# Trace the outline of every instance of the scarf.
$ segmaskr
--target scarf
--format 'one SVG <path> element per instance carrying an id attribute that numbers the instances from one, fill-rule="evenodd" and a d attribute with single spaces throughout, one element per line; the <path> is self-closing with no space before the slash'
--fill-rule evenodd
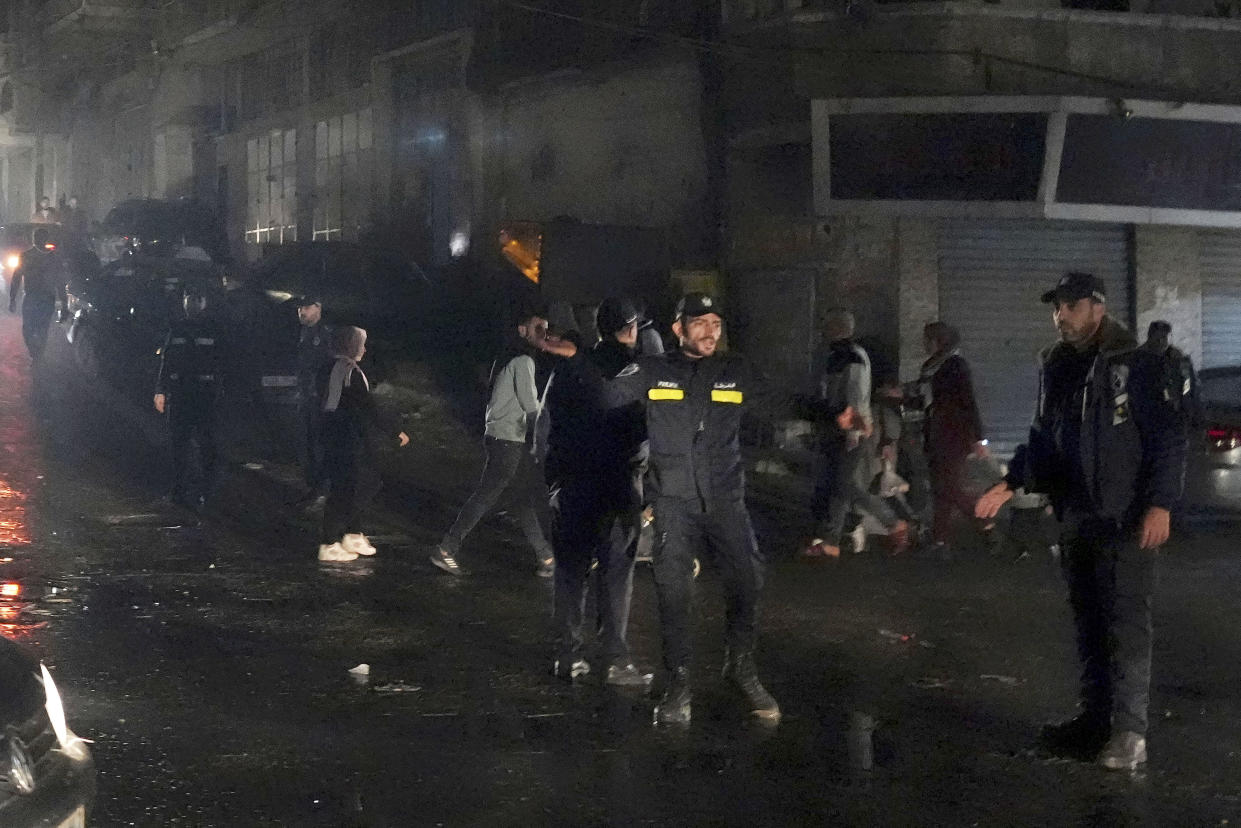
<path id="1" fill-rule="evenodd" d="M 932 382 L 935 375 L 947 360 L 960 354 L 960 347 L 949 348 L 937 353 L 924 362 L 920 372 L 918 383 L 920 394 L 923 400 L 924 409 L 929 409 L 933 403 Z"/>
<path id="2" fill-rule="evenodd" d="M 369 382 L 357 362 L 366 340 L 366 332 L 360 328 L 351 326 L 340 329 L 336 334 L 335 341 L 336 360 L 331 371 L 322 408 L 323 412 L 333 412 L 338 409 L 344 388 L 350 387 L 355 373 L 359 376 L 365 389 L 370 392 Z"/>

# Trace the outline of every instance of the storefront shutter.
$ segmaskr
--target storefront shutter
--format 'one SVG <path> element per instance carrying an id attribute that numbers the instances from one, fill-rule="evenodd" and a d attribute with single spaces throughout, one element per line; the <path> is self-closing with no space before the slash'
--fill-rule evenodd
<path id="1" fill-rule="evenodd" d="M 1202 283 L 1202 330 L 1203 346 L 1202 367 L 1228 366 L 1241 365 L 1241 231 L 1205 231 L 1200 231 L 1200 260 Z"/>
<path id="2" fill-rule="evenodd" d="M 943 220 L 939 233 L 940 319 L 960 329 L 963 354 L 970 364 L 985 431 L 996 453 L 1007 457 L 1026 438 L 1037 395 L 1037 354 L 1056 339 L 1049 307 L 1040 303 L 1040 296 L 1068 270 L 1092 272 L 1106 282 L 1109 312 L 1122 323 L 1131 326 L 1130 273 L 1125 226 L 1108 224 L 1037 221 L 985 220 Z"/>

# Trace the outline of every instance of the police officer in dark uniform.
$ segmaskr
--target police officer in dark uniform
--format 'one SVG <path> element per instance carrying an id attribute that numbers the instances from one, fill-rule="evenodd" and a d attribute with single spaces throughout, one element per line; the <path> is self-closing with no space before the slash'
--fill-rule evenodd
<path id="1" fill-rule="evenodd" d="M 655 710 L 655 723 L 687 724 L 691 717 L 692 690 L 690 677 L 691 623 L 694 560 L 700 544 L 706 540 L 716 555 L 724 586 L 726 609 L 724 676 L 739 690 L 752 716 L 768 722 L 779 721 L 780 707 L 759 681 L 755 660 L 758 598 L 763 584 L 765 561 L 758 548 L 745 501 L 745 485 L 739 433 L 743 411 L 759 402 L 760 381 L 748 362 L 732 354 L 716 353 L 724 329 L 720 302 L 705 293 L 689 293 L 679 302 L 673 328 L 681 347 L 661 356 L 642 358 L 607 385 L 609 405 L 620 405 L 645 399 L 650 455 L 647 498 L 653 503 L 658 544 L 653 560 L 663 638 L 664 660 L 670 676 L 666 692 Z M 576 351 L 572 346 L 551 341 L 544 348 L 569 357 Z"/>
<path id="2" fill-rule="evenodd" d="M 170 499 L 174 504 L 193 509 L 201 508 L 214 483 L 217 464 L 214 417 L 216 401 L 222 384 L 224 346 L 218 324 L 209 316 L 207 294 L 198 286 L 186 286 L 183 297 L 184 317 L 173 323 L 165 339 L 154 398 L 155 410 L 168 414 L 173 454 L 174 484 Z M 202 478 L 200 486 L 195 487 L 191 478 L 189 450 L 191 442 L 197 445 Z"/>
<path id="3" fill-rule="evenodd" d="M 45 228 L 37 228 L 32 235 L 33 245 L 21 255 L 21 261 L 13 276 L 10 288 L 9 311 L 16 312 L 17 297 L 24 286 L 25 296 L 22 309 L 24 342 L 32 359 L 37 361 L 45 350 L 49 326 L 56 311 L 57 302 L 64 309 L 66 300 L 65 275 L 59 258 L 50 240 L 50 232 Z"/>
<path id="4" fill-rule="evenodd" d="M 1165 320 L 1156 320 L 1149 324 L 1147 339 L 1142 348 L 1162 357 L 1165 374 L 1165 396 L 1181 413 L 1187 424 L 1192 427 L 1202 426 L 1203 418 L 1197 376 L 1190 357 L 1169 343 L 1172 325 Z"/>
<path id="5" fill-rule="evenodd" d="M 1038 404 L 1027 443 L 1019 448 L 1006 479 L 982 495 L 974 514 L 991 519 L 1019 487 L 1049 495 L 1062 527 L 1062 564 L 1068 583 L 1082 668 L 1081 711 L 1074 719 L 1045 728 L 1040 741 L 1054 753 L 1090 759 L 1109 769 L 1133 769 L 1145 762 L 1153 635 L 1151 606 L 1157 549 L 1170 537 L 1170 511 L 1182 495 L 1187 447 L 1186 430 L 1174 405 L 1166 398 L 1162 357 L 1138 348 L 1132 335 L 1106 313 L 1104 284 L 1091 274 L 1069 272 L 1042 300 L 1052 305 L 1061 341 L 1042 352 Z"/>
<path id="6" fill-rule="evenodd" d="M 332 346 L 333 328 L 322 320 L 322 298 L 315 293 L 298 299 L 298 317 L 301 327 L 297 352 L 298 401 L 302 437 L 300 457 L 308 493 L 304 506 L 311 510 L 322 508 L 326 498 L 327 479 L 321 434 L 322 426 L 322 397 L 318 379 L 326 365 L 332 364 L 335 359 Z"/>
<path id="7" fill-rule="evenodd" d="M 558 677 L 571 680 L 590 671 L 582 656 L 582 626 L 591 566 L 596 561 L 599 633 L 607 668 L 604 683 L 615 685 L 646 686 L 652 676 L 639 672 L 631 660 L 626 635 L 632 592 L 636 533 L 642 501 L 642 472 L 647 450 L 645 417 L 640 401 L 608 409 L 599 380 L 612 380 L 633 363 L 640 314 L 629 300 L 610 297 L 599 306 L 595 323 L 602 338 L 584 360 L 563 361 L 549 385 L 547 405 L 550 421 L 545 472 L 551 494 L 555 567 L 554 620 L 558 647 L 553 668 Z"/>

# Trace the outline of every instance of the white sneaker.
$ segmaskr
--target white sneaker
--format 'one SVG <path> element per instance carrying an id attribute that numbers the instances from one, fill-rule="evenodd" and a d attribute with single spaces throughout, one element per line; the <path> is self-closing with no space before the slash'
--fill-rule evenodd
<path id="1" fill-rule="evenodd" d="M 852 551 L 856 554 L 864 551 L 867 537 L 866 527 L 860 523 L 850 534 L 852 542 Z"/>
<path id="2" fill-rule="evenodd" d="M 324 562 L 346 562 L 356 560 L 358 554 L 343 547 L 340 541 L 332 544 L 323 544 L 319 545 L 318 560 Z"/>
<path id="3" fill-rule="evenodd" d="M 360 556 L 372 556 L 376 554 L 376 549 L 362 533 L 352 533 L 350 534 L 345 534 L 341 542 L 341 546 L 346 550 Z"/>

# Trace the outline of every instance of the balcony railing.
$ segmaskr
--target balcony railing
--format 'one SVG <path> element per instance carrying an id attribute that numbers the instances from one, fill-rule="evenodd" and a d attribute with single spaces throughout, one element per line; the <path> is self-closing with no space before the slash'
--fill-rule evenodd
<path id="1" fill-rule="evenodd" d="M 46 35 L 54 35 L 67 30 L 83 31 L 87 33 L 123 32 L 142 27 L 155 19 L 163 0 L 47 0 L 39 9 L 37 18 Z"/>
<path id="2" fill-rule="evenodd" d="M 156 35 L 160 43 L 174 44 L 235 25 L 245 14 L 261 4 L 261 0 L 160 0 L 160 12 Z"/>

